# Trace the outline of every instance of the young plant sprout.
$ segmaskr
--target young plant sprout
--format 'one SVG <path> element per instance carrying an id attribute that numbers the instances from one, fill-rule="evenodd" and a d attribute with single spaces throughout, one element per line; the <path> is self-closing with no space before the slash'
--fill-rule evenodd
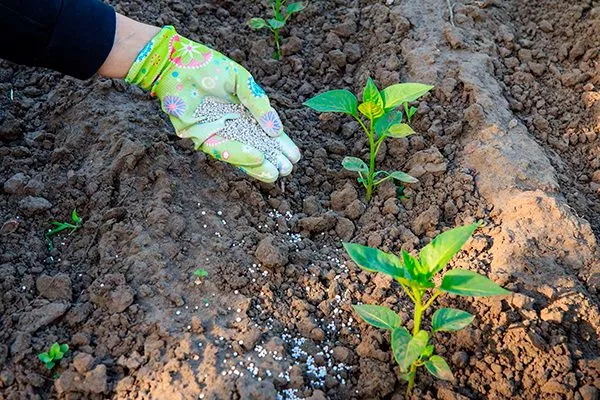
<path id="1" fill-rule="evenodd" d="M 208 276 L 208 272 L 205 270 L 200 268 L 193 271 L 193 275 L 199 278 L 203 278 L 207 276 Z"/>
<path id="2" fill-rule="evenodd" d="M 393 355 L 400 369 L 402 378 L 408 382 L 406 398 L 410 396 L 414 385 L 417 368 L 423 366 L 435 377 L 450 381 L 454 379 L 453 374 L 444 358 L 434 354 L 435 346 L 429 342 L 435 333 L 445 331 L 458 331 L 473 322 L 474 316 L 465 311 L 451 308 L 440 308 L 433 313 L 430 332 L 422 328 L 422 317 L 425 311 L 430 308 L 438 297 L 446 293 L 464 296 L 485 296 L 506 295 L 510 292 L 482 275 L 468 270 L 454 269 L 445 273 L 439 285 L 433 282 L 432 278 L 445 267 L 452 258 L 463 246 L 481 224 L 475 223 L 444 232 L 435 238 L 419 252 L 419 257 L 415 257 L 403 250 L 400 257 L 373 248 L 351 243 L 344 243 L 344 247 L 353 261 L 362 269 L 371 272 L 380 272 L 391 276 L 397 281 L 414 304 L 414 312 L 412 333 L 402 325 L 400 316 L 388 308 L 377 305 L 353 305 L 355 311 L 370 325 L 391 331 L 391 344 Z"/>
<path id="3" fill-rule="evenodd" d="M 274 17 L 267 20 L 260 18 L 252 18 L 248 21 L 248 25 L 254 30 L 269 29 L 273 34 L 276 49 L 274 53 L 273 58 L 277 60 L 281 58 L 281 43 L 280 31 L 286 24 L 289 18 L 295 13 L 302 11 L 306 6 L 301 2 L 295 2 L 287 4 L 287 0 L 269 0 L 273 13 Z"/>
<path id="4" fill-rule="evenodd" d="M 356 157 L 345 157 L 342 162 L 342 166 L 349 171 L 357 172 L 359 176 L 358 180 L 366 188 L 366 201 L 370 201 L 374 188 L 387 180 L 392 179 L 408 183 L 416 183 L 417 179 L 401 171 L 390 172 L 381 170 L 375 171 L 375 160 L 381 145 L 386 138 L 403 138 L 415 133 L 409 124 L 403 122 L 403 112 L 396 109 L 403 105 L 409 122 L 416 111 L 415 107 L 409 107 L 409 103 L 416 100 L 431 90 L 433 86 L 417 83 L 402 83 L 389 86 L 380 92 L 371 78 L 369 78 L 363 92 L 362 102 L 359 106 L 356 96 L 347 90 L 333 90 L 318 95 L 303 104 L 319 112 L 334 112 L 348 114 L 358 121 L 368 138 L 370 151 L 369 164 Z M 368 125 L 364 122 L 359 113 L 367 119 Z"/>
<path id="5" fill-rule="evenodd" d="M 78 215 L 75 208 L 71 213 L 72 223 L 55 221 L 50 222 L 55 227 L 47 231 L 45 235 L 46 240 L 48 244 L 49 251 L 51 252 L 54 250 L 54 246 L 52 238 L 57 234 L 65 230 L 70 229 L 69 235 L 81 227 L 83 223 L 83 221 Z"/>
<path id="6" fill-rule="evenodd" d="M 50 370 L 55 366 L 56 362 L 63 358 L 65 353 L 69 350 L 69 346 L 66 344 L 58 344 L 56 341 L 50 348 L 48 352 L 39 353 L 38 357 L 45 365 L 48 370 Z"/>

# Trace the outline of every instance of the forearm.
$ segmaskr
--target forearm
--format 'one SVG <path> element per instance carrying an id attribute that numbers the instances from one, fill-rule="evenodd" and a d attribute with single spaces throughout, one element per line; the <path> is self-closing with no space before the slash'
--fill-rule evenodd
<path id="1" fill-rule="evenodd" d="M 115 35 L 115 12 L 110 6 L 97 0 L 0 0 L 0 57 L 16 63 L 50 68 L 81 79 L 86 79 L 95 74 L 106 59 L 113 46 Z"/>
<path id="2" fill-rule="evenodd" d="M 127 74 L 131 66 L 139 53 L 144 47 L 160 30 L 160 28 L 138 22 L 117 13 L 116 18 L 116 29 L 114 43 L 108 56 L 98 71 L 99 75 L 112 78 L 124 78 Z"/>

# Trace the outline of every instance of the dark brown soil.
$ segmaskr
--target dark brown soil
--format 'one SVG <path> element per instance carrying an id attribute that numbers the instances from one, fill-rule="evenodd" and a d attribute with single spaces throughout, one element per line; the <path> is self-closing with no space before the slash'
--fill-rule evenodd
<path id="1" fill-rule="evenodd" d="M 269 37 L 246 28 L 244 21 L 263 12 L 263 6 L 231 0 L 168 3 L 155 0 L 113 2 L 118 11 L 150 24 L 174 24 L 180 33 L 218 49 L 245 65 L 265 88 L 304 155 L 293 174 L 276 185 L 258 184 L 226 165 L 193 151 L 191 144 L 176 137 L 154 98 L 117 80 L 96 79 L 82 82 L 50 72 L 0 63 L 0 345 L 0 399 L 56 398 L 69 399 L 402 399 L 405 386 L 390 355 L 388 334 L 359 322 L 350 305 L 357 302 L 387 304 L 409 320 L 412 309 L 398 286 L 384 277 L 359 271 L 342 253 L 341 240 L 351 240 L 390 251 L 418 249 L 443 230 L 480 218 L 487 222 L 452 265 L 482 272 L 516 293 L 510 297 L 486 299 L 443 297 L 438 303 L 466 309 L 477 316 L 472 327 L 457 334 L 436 336 L 436 351 L 449 359 L 457 380 L 446 384 L 420 372 L 414 399 L 597 399 L 600 386 L 598 237 L 600 233 L 600 4 L 596 1 L 457 1 L 451 16 L 445 2 L 430 0 L 376 1 L 316 0 L 290 24 L 282 62 L 272 61 Z M 402 80 L 435 83 L 436 89 L 420 103 L 415 123 L 418 136 L 386 143 L 380 160 L 384 168 L 406 170 L 421 180 L 405 189 L 402 200 L 392 184 L 383 186 L 370 204 L 365 204 L 355 177 L 339 168 L 344 155 L 364 156 L 368 146 L 356 124 L 340 116 L 316 115 L 300 103 L 326 89 L 347 88 L 358 93 L 369 75 L 382 87 Z M 85 221 L 82 230 L 55 238 L 56 249 L 50 254 L 43 235 L 51 220 L 67 220 L 75 207 Z M 46 370 L 36 356 L 56 340 L 72 348 L 53 373 Z M 210 274 L 201 281 L 191 274 L 200 267 Z"/>

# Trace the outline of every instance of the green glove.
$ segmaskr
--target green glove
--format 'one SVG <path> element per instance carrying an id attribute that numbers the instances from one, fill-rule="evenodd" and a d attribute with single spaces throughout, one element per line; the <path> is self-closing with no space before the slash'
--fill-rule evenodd
<path id="1" fill-rule="evenodd" d="M 150 91 L 161 100 L 162 108 L 169 116 L 178 136 L 192 139 L 197 149 L 240 168 L 249 175 L 264 182 L 274 182 L 278 177 L 290 174 L 294 165 L 300 158 L 300 150 L 284 132 L 281 121 L 277 113 L 270 105 L 268 97 L 245 68 L 216 51 L 180 36 L 172 26 L 165 26 L 141 51 L 128 72 L 126 81 Z M 260 125 L 266 136 L 258 129 L 259 136 L 264 136 L 263 142 L 273 143 L 268 160 L 264 153 L 251 144 L 254 140 L 239 141 L 224 137 L 225 124 L 239 124 L 241 130 L 244 120 L 240 114 L 229 113 L 208 119 L 201 111 L 215 100 L 230 104 L 241 104 Z"/>

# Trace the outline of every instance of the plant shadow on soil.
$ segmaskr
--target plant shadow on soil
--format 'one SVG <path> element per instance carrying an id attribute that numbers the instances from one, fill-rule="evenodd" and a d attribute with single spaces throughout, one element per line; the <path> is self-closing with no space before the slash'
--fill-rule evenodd
<path id="1" fill-rule="evenodd" d="M 264 86 L 304 156 L 284 186 L 255 183 L 228 166 L 194 151 L 188 141 L 177 139 L 155 100 L 120 81 L 101 79 L 79 82 L 55 73 L 0 63 L 0 93 L 14 92 L 14 98 L 0 96 L 0 226 L 0 398 L 199 398 L 286 399 L 401 398 L 405 385 L 398 378 L 387 335 L 358 322 L 350 304 L 360 302 L 390 306 L 407 321 L 412 310 L 397 286 L 386 277 L 365 273 L 346 261 L 340 242 L 351 240 L 388 251 L 417 250 L 442 230 L 483 218 L 487 222 L 452 265 L 481 272 L 517 293 L 507 298 L 474 300 L 443 297 L 438 304 L 464 309 L 477 316 L 472 326 L 456 334 L 436 336 L 436 351 L 448 358 L 457 380 L 446 384 L 419 372 L 414 398 L 432 399 L 495 398 L 594 399 L 599 383 L 598 270 L 590 260 L 598 236 L 597 191 L 592 184 L 598 158 L 597 123 L 599 100 L 587 108 L 574 98 L 582 92 L 598 93 L 593 67 L 594 35 L 585 34 L 600 13 L 587 9 L 585 18 L 577 18 L 578 5 L 564 5 L 572 31 L 566 60 L 554 61 L 550 47 L 536 48 L 537 35 L 562 20 L 558 10 L 537 21 L 535 9 L 552 9 L 559 2 L 528 2 L 528 13 L 516 20 L 520 2 L 459 2 L 453 10 L 457 28 L 448 24 L 448 13 L 433 1 L 409 1 L 388 5 L 373 1 L 315 1 L 290 24 L 282 62 L 271 61 L 272 46 L 267 37 L 243 26 L 247 18 L 263 13 L 261 6 L 225 0 L 200 2 L 112 1 L 118 11 L 151 24 L 174 24 L 181 34 L 220 50 L 246 66 Z M 483 172 L 465 162 L 468 145 L 478 128 L 469 123 L 477 117 L 476 94 L 460 64 L 452 65 L 437 75 L 434 70 L 449 54 L 475 54 L 488 54 L 515 119 L 525 127 L 523 135 L 534 136 L 558 173 L 560 185 L 534 192 L 544 199 L 548 191 L 560 205 L 541 199 L 554 221 L 568 221 L 554 229 L 542 220 L 528 221 L 528 207 L 511 214 L 480 193 Z M 379 160 L 383 168 L 399 169 L 418 176 L 420 183 L 407 186 L 404 199 L 397 199 L 394 185 L 384 184 L 367 207 L 353 175 L 339 167 L 344 155 L 364 157 L 369 148 L 357 124 L 342 117 L 315 114 L 299 104 L 325 89 L 347 88 L 356 93 L 370 75 L 381 88 L 401 81 L 418 80 L 437 85 L 435 91 L 421 102 L 414 123 L 418 136 L 385 143 Z M 538 75 L 535 63 L 582 72 L 557 90 L 583 123 L 582 131 L 569 131 L 568 146 L 558 139 L 569 118 L 553 119 L 551 67 Z M 57 238 L 55 253 L 49 254 L 42 234 L 52 219 L 65 219 L 75 207 L 85 223 L 74 235 Z M 61 376 L 54 380 L 35 357 L 55 340 L 72 347 L 57 368 Z M 586 222 L 573 222 L 563 200 L 591 223 L 594 234 L 556 239 L 562 228 L 585 230 Z M 412 48 L 428 48 L 419 63 L 410 60 Z M 200 267 L 210 274 L 200 282 L 191 273 Z M 588 37 L 580 56 L 576 39 Z M 437 23 L 423 25 L 422 12 Z M 510 269 L 500 260 L 515 257 Z M 490 158 L 490 168 L 502 169 Z M 549 235 L 543 244 L 538 232 Z"/>

